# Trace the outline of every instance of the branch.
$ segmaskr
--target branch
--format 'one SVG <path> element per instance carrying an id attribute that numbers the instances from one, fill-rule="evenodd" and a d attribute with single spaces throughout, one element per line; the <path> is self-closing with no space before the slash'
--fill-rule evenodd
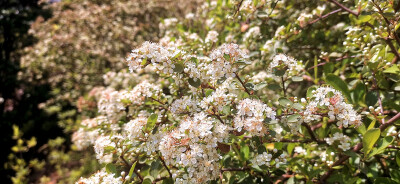
<path id="1" fill-rule="evenodd" d="M 339 12 L 342 11 L 342 8 L 338 8 L 340 9 L 337 9 L 322 16 L 321 16 L 318 18 L 309 22 L 308 21 L 308 25 L 310 25 L 318 21 L 326 18 L 331 15 Z"/>
<path id="2" fill-rule="evenodd" d="M 326 142 L 318 139 L 317 138 L 314 133 L 312 129 L 308 124 L 304 123 L 301 124 L 306 127 L 308 132 L 310 135 L 312 139 L 313 140 L 318 143 L 323 143 Z"/>
<path id="3" fill-rule="evenodd" d="M 380 125 L 380 127 L 379 127 L 381 131 L 385 130 L 386 128 L 393 124 L 396 120 L 400 119 L 400 113 L 399 113 L 390 119 L 384 124 Z"/>
<path id="4" fill-rule="evenodd" d="M 172 178 L 172 174 L 168 167 L 167 166 L 163 158 L 159 155 L 159 159 L 160 159 L 163 165 L 166 169 L 168 172 L 170 177 Z"/>
<path id="5" fill-rule="evenodd" d="M 252 95 L 252 93 L 246 88 L 245 84 L 240 78 L 236 72 L 235 75 L 236 77 L 242 85 L 246 93 L 249 93 L 247 94 Z"/>
<path id="6" fill-rule="evenodd" d="M 328 0 L 331 2 L 335 4 L 346 11 L 356 16 L 357 18 L 359 15 L 359 13 L 357 13 L 354 11 L 341 4 L 335 0 Z"/>

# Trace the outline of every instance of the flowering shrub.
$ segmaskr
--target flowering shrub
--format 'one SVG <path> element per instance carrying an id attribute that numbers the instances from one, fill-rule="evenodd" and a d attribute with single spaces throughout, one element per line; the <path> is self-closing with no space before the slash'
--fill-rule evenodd
<path id="1" fill-rule="evenodd" d="M 144 41 L 140 44 L 131 44 L 133 49 L 124 61 L 113 63 L 112 67 L 126 67 L 123 71 L 103 73 L 105 87 L 97 84 L 85 86 L 87 95 L 78 99 L 77 107 L 82 116 L 72 134 L 73 148 L 81 151 L 94 150 L 93 158 L 103 167 L 89 176 L 83 176 L 75 183 L 293 183 L 400 183 L 400 162 L 398 124 L 400 117 L 399 81 L 400 77 L 399 33 L 400 5 L 399 1 L 367 0 L 343 1 L 331 0 L 312 3 L 304 0 L 289 1 L 269 0 L 206 1 L 194 12 L 175 17 L 166 17 L 157 25 L 160 33 L 158 42 Z"/>
<path id="2" fill-rule="evenodd" d="M 145 42 L 133 50 L 126 60 L 127 67 L 139 82 L 135 85 L 117 90 L 110 87 L 103 89 L 97 103 L 99 116 L 82 121 L 81 126 L 73 135 L 75 144 L 80 150 L 93 145 L 98 160 L 106 168 L 88 178 L 82 178 L 76 183 L 89 183 L 100 180 L 98 175 L 106 175 L 119 183 L 141 182 L 146 183 L 244 183 L 297 182 L 301 181 L 322 183 L 331 182 L 399 182 L 397 143 L 398 138 L 396 121 L 400 118 L 396 93 L 399 70 L 397 65 L 399 58 L 397 49 L 400 45 L 397 32 L 399 15 L 397 4 L 393 1 L 356 1 L 355 5 L 334 0 L 319 3 L 303 9 L 305 2 L 301 1 L 212 1 L 204 3 L 195 13 L 186 14 L 185 18 L 166 18 L 159 28 L 165 33 L 159 43 Z M 344 14 L 330 19 L 330 14 Z M 320 27 L 324 23 L 335 27 Z M 294 47 L 301 47 L 302 52 L 298 52 Z M 336 43 L 334 48 L 328 43 Z"/>

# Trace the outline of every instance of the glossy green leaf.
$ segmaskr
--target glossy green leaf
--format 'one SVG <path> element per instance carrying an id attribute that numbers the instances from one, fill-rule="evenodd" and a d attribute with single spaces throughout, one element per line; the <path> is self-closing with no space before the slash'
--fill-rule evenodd
<path id="1" fill-rule="evenodd" d="M 108 163 L 106 166 L 106 172 L 109 173 L 117 174 L 117 170 L 115 165 L 111 163 Z"/>
<path id="2" fill-rule="evenodd" d="M 286 98 L 282 97 L 281 98 L 280 97 L 278 101 L 280 104 L 281 105 L 285 107 L 290 106 L 294 103 L 292 101 Z"/>
<path id="3" fill-rule="evenodd" d="M 201 81 L 198 79 L 194 80 L 193 78 L 189 78 L 188 81 L 190 85 L 196 88 L 200 86 L 201 85 Z"/>
<path id="4" fill-rule="evenodd" d="M 325 81 L 329 84 L 334 88 L 342 92 L 342 93 L 351 103 L 351 99 L 349 90 L 346 83 L 339 77 L 333 74 L 328 74 L 325 79 Z"/>
<path id="5" fill-rule="evenodd" d="M 377 148 L 374 148 L 369 155 L 369 157 L 374 156 L 374 155 L 382 153 L 394 140 L 393 136 L 387 136 L 387 137 L 380 139 L 379 140 L 377 143 Z"/>
<path id="6" fill-rule="evenodd" d="M 154 127 L 157 121 L 158 117 L 158 115 L 156 114 L 152 114 L 152 116 L 151 114 L 149 118 L 148 118 L 146 126 L 144 127 L 144 131 L 147 132 L 151 131 Z"/>
<path id="7" fill-rule="evenodd" d="M 380 136 L 380 130 L 379 128 L 375 128 L 367 131 L 363 136 L 363 146 L 364 154 L 367 155 L 372 149 L 375 143 L 378 139 Z"/>
<path id="8" fill-rule="evenodd" d="M 289 123 L 298 122 L 300 117 L 302 117 L 298 114 L 292 114 L 294 115 L 289 115 L 287 119 L 287 120 Z"/>
<path id="9" fill-rule="evenodd" d="M 134 172 L 134 171 L 137 161 L 135 161 L 132 165 L 129 172 L 128 176 L 131 178 L 132 178 L 132 176 Z"/>

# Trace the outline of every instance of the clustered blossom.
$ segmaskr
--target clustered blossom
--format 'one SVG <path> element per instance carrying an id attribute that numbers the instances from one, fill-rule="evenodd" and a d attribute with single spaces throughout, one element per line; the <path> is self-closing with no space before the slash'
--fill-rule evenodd
<path id="1" fill-rule="evenodd" d="M 253 27 L 249 29 L 246 33 L 243 38 L 245 39 L 243 40 L 247 40 L 251 38 L 256 38 L 261 35 L 260 31 L 260 27 L 256 26 L 257 27 Z"/>
<path id="2" fill-rule="evenodd" d="M 224 106 L 229 105 L 231 101 L 232 103 L 237 96 L 237 95 L 230 93 L 229 92 L 229 85 L 231 84 L 231 80 L 226 80 L 223 84 L 218 87 L 212 94 L 205 98 L 201 101 L 200 105 L 203 109 L 207 110 L 213 107 L 214 109 L 215 107 L 217 111 L 222 111 Z"/>
<path id="3" fill-rule="evenodd" d="M 107 173 L 104 169 L 97 172 L 88 178 L 81 178 L 75 183 L 78 184 L 122 184 L 123 182 L 122 177 L 115 177 L 115 174 L 111 173 Z"/>
<path id="4" fill-rule="evenodd" d="M 90 145 L 93 145 L 98 137 L 101 135 L 99 131 L 98 130 L 99 127 L 106 125 L 110 125 L 110 123 L 107 118 L 108 117 L 102 116 L 97 116 L 96 118 L 86 119 L 81 122 L 81 126 L 77 131 L 73 133 L 72 138 L 73 143 L 76 145 L 78 150 L 82 150 L 86 148 Z M 113 127 L 115 126 L 110 127 L 111 129 L 116 130 L 119 128 Z"/>
<path id="5" fill-rule="evenodd" d="M 274 73 L 275 70 L 284 70 L 285 72 L 284 77 L 286 78 L 290 78 L 294 76 L 302 76 L 304 70 L 304 66 L 301 61 L 298 61 L 293 58 L 288 56 L 284 54 L 277 54 L 279 55 L 275 55 L 272 61 L 269 66 L 268 70 L 270 73 Z"/>
<path id="6" fill-rule="evenodd" d="M 261 153 L 263 154 L 259 154 L 257 155 L 252 159 L 250 161 L 253 165 L 254 166 L 263 166 L 261 165 L 269 166 L 273 164 L 274 164 L 276 168 L 279 168 L 281 164 L 286 164 L 287 160 L 286 159 L 286 155 L 284 154 L 282 154 L 278 157 L 273 160 L 273 155 L 269 153 L 265 152 Z"/>
<path id="7" fill-rule="evenodd" d="M 219 36 L 218 32 L 214 31 L 209 31 L 205 39 L 205 42 L 208 43 L 216 43 L 218 40 L 218 34 Z"/>
<path id="8" fill-rule="evenodd" d="M 248 57 L 246 53 L 242 50 L 241 50 L 237 44 L 231 44 L 233 43 L 230 44 L 224 44 L 219 47 L 211 52 L 210 57 L 212 61 L 211 64 L 206 67 L 207 72 L 211 77 L 214 81 L 218 80 L 224 77 L 227 78 L 231 78 L 235 76 L 235 72 L 239 71 L 238 70 L 238 66 L 237 62 L 243 62 L 247 64 L 251 62 L 247 61 Z"/>
<path id="9" fill-rule="evenodd" d="M 346 151 L 350 149 L 350 143 L 351 139 L 347 136 L 342 133 L 337 132 L 332 136 L 334 137 L 329 138 L 325 138 L 325 142 L 326 140 L 327 144 L 332 145 L 335 141 L 339 141 L 340 143 L 341 144 L 337 146 L 344 151 Z"/>
<path id="10" fill-rule="evenodd" d="M 103 75 L 104 83 L 108 86 L 115 89 L 119 87 L 123 88 L 127 88 L 130 86 L 128 85 L 134 84 L 136 78 L 138 78 L 138 74 L 134 73 L 120 72 L 116 72 L 110 71 Z"/>
<path id="11" fill-rule="evenodd" d="M 175 64 L 172 60 L 174 56 L 175 56 L 181 52 L 175 48 L 171 47 L 164 47 L 156 43 L 152 43 L 147 41 L 142 44 L 140 48 L 132 50 L 131 54 L 128 56 L 127 61 L 129 68 L 130 72 L 136 71 L 136 70 L 144 68 L 148 63 L 155 67 L 156 71 L 159 71 L 164 73 L 171 74 L 174 72 Z"/>
<path id="12" fill-rule="evenodd" d="M 275 121 L 276 112 L 271 109 L 270 107 L 259 100 L 247 99 L 242 99 L 236 107 L 238 111 L 234 119 L 234 126 L 235 130 L 241 132 L 243 129 L 253 135 L 258 136 L 264 136 L 267 132 L 267 128 L 264 124 L 266 117 L 274 121 Z"/>
<path id="13" fill-rule="evenodd" d="M 216 178 L 219 173 L 219 164 L 220 156 L 218 153 L 216 148 L 219 142 L 224 142 L 228 135 L 229 128 L 225 125 L 208 116 L 204 113 L 199 113 L 194 115 L 194 117 L 186 117 L 181 123 L 179 127 L 163 137 L 159 147 L 166 164 L 186 168 L 186 172 L 179 170 L 173 171 L 173 176 L 176 183 L 205 183 Z"/>
<path id="14" fill-rule="evenodd" d="M 116 146 L 116 144 L 111 140 L 110 136 L 100 136 L 102 137 L 98 137 L 96 141 L 95 140 L 94 149 L 96 154 L 96 158 L 98 159 L 100 163 L 108 163 L 112 162 L 113 153 L 106 154 L 107 150 L 106 149 L 110 148 L 114 149 Z"/>
<path id="15" fill-rule="evenodd" d="M 193 99 L 189 96 L 184 96 L 183 98 L 175 100 L 171 105 L 170 110 L 173 114 L 177 114 L 177 115 L 182 113 L 189 112 L 196 112 L 200 110 L 198 106 L 198 102 L 197 100 Z"/>
<path id="16" fill-rule="evenodd" d="M 111 120 L 117 120 L 125 114 L 125 109 L 128 104 L 138 105 L 142 105 L 147 97 L 151 97 L 160 93 L 161 90 L 159 86 L 151 84 L 147 81 L 144 81 L 139 84 L 135 86 L 131 91 L 124 90 L 120 91 L 116 91 L 110 88 L 102 92 L 101 98 L 98 102 L 99 113 L 106 115 Z"/>
<path id="17" fill-rule="evenodd" d="M 142 112 L 142 113 L 138 115 L 138 117 L 130 121 L 124 125 L 124 130 L 126 133 L 127 138 L 131 139 L 131 140 L 142 137 L 144 136 L 143 127 L 147 124 L 148 118 L 145 114 L 145 113 Z"/>
<path id="18" fill-rule="evenodd" d="M 307 123 L 316 120 L 321 119 L 321 115 L 318 115 L 321 109 L 328 109 L 328 115 L 331 120 L 337 120 L 337 126 L 341 127 L 341 126 L 345 127 L 352 126 L 358 127 L 361 123 L 361 117 L 353 108 L 351 104 L 347 104 L 344 98 L 340 92 L 330 87 L 320 87 L 313 92 L 314 99 L 307 105 L 304 113 L 305 117 L 304 121 Z"/>

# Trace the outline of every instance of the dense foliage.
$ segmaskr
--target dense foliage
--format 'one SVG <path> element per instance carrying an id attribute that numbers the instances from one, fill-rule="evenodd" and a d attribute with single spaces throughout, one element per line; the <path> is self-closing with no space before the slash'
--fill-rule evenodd
<path id="1" fill-rule="evenodd" d="M 166 14 L 160 14 L 152 3 L 144 2 L 139 6 L 134 2 L 119 3 L 90 1 L 64 2 L 57 5 L 57 16 L 43 23 L 37 22 L 33 29 L 40 41 L 26 52 L 21 64 L 28 72 L 19 76 L 32 82 L 49 84 L 53 88 L 52 98 L 42 105 L 50 113 L 57 113 L 65 130 L 72 133 L 71 151 L 56 152 L 68 157 L 62 162 L 69 163 L 74 155 L 86 155 L 77 162 L 81 170 L 72 172 L 72 167 L 61 167 L 54 162 L 63 182 L 90 183 L 322 183 L 400 183 L 399 121 L 400 117 L 400 71 L 399 67 L 400 59 L 400 2 L 395 0 L 330 0 L 324 1 L 290 0 L 217 0 L 186 6 L 197 7 L 195 11 L 174 9 Z M 63 144 L 62 140 L 55 140 L 47 145 L 56 149 Z M 15 126 L 14 137 L 21 136 Z M 30 146 L 34 140 L 27 140 L 25 145 Z M 42 177 L 42 182 L 48 181 L 51 177 Z M 99 34 L 105 38 L 98 42 Z M 93 6 L 89 11 L 84 7 Z M 140 7 L 136 10 L 128 6 Z M 103 13 L 112 10 L 116 13 Z"/>

